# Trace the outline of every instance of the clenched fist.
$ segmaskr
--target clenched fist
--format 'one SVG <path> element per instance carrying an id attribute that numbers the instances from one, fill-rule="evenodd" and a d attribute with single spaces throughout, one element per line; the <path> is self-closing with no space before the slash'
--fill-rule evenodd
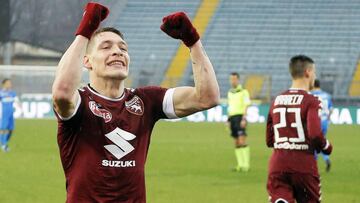
<path id="1" fill-rule="evenodd" d="M 81 35 L 89 39 L 90 39 L 91 36 L 99 26 L 101 21 L 102 21 L 107 17 L 109 13 L 109 9 L 106 7 L 100 4 L 96 3 L 92 3 L 90 2 L 85 6 L 83 17 L 77 29 L 76 34 L 77 35 Z"/>
<path id="2" fill-rule="evenodd" d="M 163 23 L 160 28 L 164 32 L 173 38 L 182 40 L 187 47 L 190 47 L 196 43 L 200 38 L 199 34 L 193 26 L 190 20 L 187 15 L 183 12 L 177 12 L 172 14 L 171 14 L 163 18 Z"/>

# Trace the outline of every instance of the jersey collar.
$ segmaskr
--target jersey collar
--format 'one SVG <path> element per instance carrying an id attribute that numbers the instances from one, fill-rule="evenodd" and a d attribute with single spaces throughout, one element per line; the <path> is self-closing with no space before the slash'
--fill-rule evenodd
<path id="1" fill-rule="evenodd" d="M 111 101 L 119 101 L 123 99 L 125 95 L 125 91 L 123 92 L 121 96 L 116 98 L 112 98 L 102 95 L 99 93 L 94 89 L 90 86 L 90 84 L 87 85 L 87 86 L 89 90 L 89 91 L 98 96 L 104 99 Z"/>
<path id="2" fill-rule="evenodd" d="M 241 84 L 240 84 L 238 85 L 236 86 L 238 87 L 232 88 L 231 87 L 230 92 L 237 93 L 235 92 L 239 92 L 243 89 Z"/>

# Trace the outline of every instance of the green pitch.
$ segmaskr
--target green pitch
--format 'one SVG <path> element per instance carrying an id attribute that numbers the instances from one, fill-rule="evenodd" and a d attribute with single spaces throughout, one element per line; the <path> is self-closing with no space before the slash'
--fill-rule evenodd
<path id="1" fill-rule="evenodd" d="M 215 203 L 252 202 L 250 203 L 267 202 L 267 195 L 265 186 L 267 173 L 267 163 L 271 150 L 266 148 L 264 134 L 264 124 L 249 125 L 248 131 L 251 150 L 251 171 L 247 173 L 240 173 L 232 172 L 235 162 L 232 140 L 221 123 L 186 123 L 159 122 L 154 130 L 148 158 L 146 171 L 147 197 L 149 203 L 177 203 L 190 202 L 195 203 L 204 202 Z M 10 144 L 10 153 L 0 152 L 0 202 L 8 203 L 29 202 L 65 202 L 65 184 L 56 141 L 56 120 L 17 120 L 16 125 L 16 130 Z M 334 145 L 334 153 L 332 157 L 333 165 L 331 173 L 325 174 L 323 160 L 319 160 L 323 195 L 323 202 L 333 203 L 342 202 L 360 202 L 360 147 L 360 126 L 337 126 L 331 125 L 328 136 Z"/>

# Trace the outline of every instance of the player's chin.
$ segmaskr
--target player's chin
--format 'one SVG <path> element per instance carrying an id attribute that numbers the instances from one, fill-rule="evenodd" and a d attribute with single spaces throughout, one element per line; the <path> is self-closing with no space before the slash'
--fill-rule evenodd
<path id="1" fill-rule="evenodd" d="M 128 76 L 128 72 L 126 71 L 114 71 L 114 72 L 107 74 L 107 77 L 112 79 L 119 80 L 125 80 Z"/>

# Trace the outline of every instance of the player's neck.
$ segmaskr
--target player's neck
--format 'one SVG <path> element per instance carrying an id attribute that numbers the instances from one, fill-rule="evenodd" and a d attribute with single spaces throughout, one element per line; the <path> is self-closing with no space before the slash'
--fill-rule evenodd
<path id="1" fill-rule="evenodd" d="M 293 79 L 291 87 L 293 89 L 301 89 L 307 91 L 309 91 L 310 90 L 308 82 L 306 79 Z"/>
<path id="2" fill-rule="evenodd" d="M 112 98 L 118 98 L 123 94 L 124 90 L 124 81 L 122 80 L 110 80 L 96 79 L 98 80 L 94 80 L 90 81 L 90 86 L 94 89 L 100 94 L 107 97 Z"/>
<path id="3" fill-rule="evenodd" d="M 239 87 L 240 84 L 235 84 L 237 85 L 232 85 L 231 88 L 235 89 Z"/>

